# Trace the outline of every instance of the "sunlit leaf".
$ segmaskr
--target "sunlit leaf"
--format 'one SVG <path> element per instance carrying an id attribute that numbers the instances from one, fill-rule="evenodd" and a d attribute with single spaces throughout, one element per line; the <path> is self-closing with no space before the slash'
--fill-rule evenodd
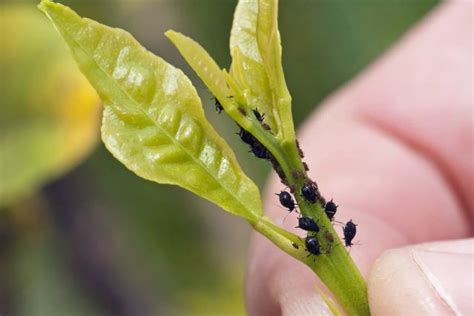
<path id="1" fill-rule="evenodd" d="M 213 94 L 217 97 L 224 106 L 232 107 L 233 105 L 229 97 L 232 97 L 233 93 L 229 86 L 228 86 L 223 72 L 209 54 L 196 42 L 190 38 L 178 32 L 170 30 L 165 33 L 165 34 L 172 42 L 175 45 L 186 60 Z"/>
<path id="2" fill-rule="evenodd" d="M 278 1 L 272 0 L 261 1 L 257 0 L 240 0 L 235 11 L 230 40 L 230 47 L 233 60 L 230 73 L 240 86 L 249 103 L 265 113 L 271 127 L 277 138 L 293 141 L 295 136 L 291 112 L 291 97 L 286 86 L 281 60 L 281 47 L 277 21 Z"/>
<path id="3" fill-rule="evenodd" d="M 237 122 L 242 126 L 246 127 L 246 124 L 250 124 L 238 109 L 239 105 L 235 102 L 241 98 L 240 91 L 234 90 L 237 85 L 234 81 L 228 82 L 229 76 L 225 71 L 221 70 L 212 58 L 202 46 L 190 38 L 178 32 L 168 30 L 165 34 L 177 48 L 185 59 L 222 105 L 227 113 Z"/>
<path id="4" fill-rule="evenodd" d="M 105 105 L 102 129 L 102 137 L 106 146 L 117 159 L 138 175 L 152 181 L 177 185 L 189 190 L 215 203 L 231 213 L 244 217 L 254 223 L 263 213 L 258 188 L 241 170 L 231 149 L 206 120 L 197 92 L 189 80 L 182 72 L 146 50 L 128 33 L 122 30 L 110 28 L 88 19 L 83 19 L 66 6 L 43 0 L 39 8 L 48 15 L 67 43 L 82 71 L 99 93 Z"/>
<path id="5" fill-rule="evenodd" d="M 278 0 L 258 0 L 257 33 L 256 31 L 258 47 L 268 75 L 273 94 L 274 102 L 282 120 L 282 128 L 285 139 L 294 138 L 294 129 L 291 110 L 291 97 L 287 87 L 283 71 L 282 62 L 282 53 L 280 35 L 278 28 Z"/>
<path id="6" fill-rule="evenodd" d="M 276 93 L 283 97 L 288 94 L 283 73 L 281 62 L 281 41 L 277 23 L 278 11 L 278 0 L 258 0 L 258 11 L 256 24 L 257 28 L 256 29 L 257 45 L 263 62 L 266 67 L 271 82 L 272 88 L 274 88 Z"/>
<path id="7" fill-rule="evenodd" d="M 41 17 L 32 6 L 1 4 L 0 9 L 1 30 L 0 43 L 0 66 L 2 93 L 0 104 L 0 208 L 13 204 L 38 190 L 44 183 L 62 175 L 82 160 L 91 150 L 97 142 L 99 131 L 100 101 L 96 93 L 85 79 L 77 70 L 72 59 L 55 33 L 45 19 Z"/>
<path id="8" fill-rule="evenodd" d="M 274 105 L 268 76 L 260 54 L 257 42 L 256 33 L 258 10 L 258 0 L 240 0 L 236 8 L 230 38 L 230 48 L 232 59 L 232 64 L 230 70 L 230 74 L 237 83 L 249 106 L 256 109 L 265 114 L 265 121 L 271 128 L 276 137 L 281 137 L 280 118 L 278 111 Z"/>

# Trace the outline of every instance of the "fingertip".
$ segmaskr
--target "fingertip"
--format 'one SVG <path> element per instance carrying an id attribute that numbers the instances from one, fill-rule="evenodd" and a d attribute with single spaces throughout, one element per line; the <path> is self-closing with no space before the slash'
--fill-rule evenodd
<path id="1" fill-rule="evenodd" d="M 398 249 L 388 251 L 376 261 L 368 281 L 369 299 L 372 315 L 465 315 L 472 314 L 473 310 L 472 296 L 473 292 L 472 277 L 472 267 L 474 263 L 474 239 L 467 240 L 431 243 Z"/>

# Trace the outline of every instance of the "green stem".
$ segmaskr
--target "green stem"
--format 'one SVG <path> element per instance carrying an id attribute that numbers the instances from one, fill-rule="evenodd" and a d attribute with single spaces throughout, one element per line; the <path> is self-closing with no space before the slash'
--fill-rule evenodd
<path id="1" fill-rule="evenodd" d="M 263 216 L 256 223 L 252 223 L 253 228 L 260 233 L 269 239 L 277 246 L 281 249 L 286 252 L 293 257 L 299 260 L 303 254 L 305 256 L 304 242 L 301 238 L 294 234 L 289 232 L 282 228 L 276 225 L 267 217 Z"/>
<path id="2" fill-rule="evenodd" d="M 258 231 L 273 241 L 276 245 L 289 254 L 307 265 L 316 273 L 349 315 L 369 315 L 367 292 L 367 286 L 365 281 L 325 213 L 320 202 L 312 204 L 304 199 L 300 193 L 302 187 L 308 179 L 300 156 L 295 141 L 278 141 L 267 131 L 263 129 L 258 121 L 253 121 L 251 126 L 248 130 L 271 152 L 282 168 L 289 186 L 293 186 L 295 190 L 294 196 L 298 204 L 301 214 L 310 217 L 317 222 L 321 232 L 314 235 L 318 238 L 323 254 L 319 255 L 308 255 L 303 241 L 299 238 L 293 243 L 299 246 L 297 250 L 281 237 L 281 232 L 277 233 L 274 224 L 269 224 L 267 219 L 259 222 L 253 227 Z M 302 176 L 294 177 L 298 174 Z"/>

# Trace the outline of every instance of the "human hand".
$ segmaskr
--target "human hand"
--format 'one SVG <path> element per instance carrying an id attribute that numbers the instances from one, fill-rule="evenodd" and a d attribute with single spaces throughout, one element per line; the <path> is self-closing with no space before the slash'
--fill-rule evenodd
<path id="1" fill-rule="evenodd" d="M 340 205 L 336 219 L 345 222 L 352 218 L 359 226 L 355 241 L 361 244 L 350 249 L 352 256 L 368 280 L 370 309 L 373 315 L 426 315 L 473 314 L 473 289 L 474 239 L 441 242 L 391 250 L 380 256 L 386 250 L 424 242 L 469 237 L 473 230 L 474 200 L 473 187 L 474 171 L 473 160 L 473 2 L 454 1 L 440 5 L 392 50 L 347 86 L 328 100 L 305 124 L 300 132 L 299 140 L 306 155 L 311 177 L 317 181 L 323 195 Z M 250 315 L 317 315 L 330 313 L 314 287 L 321 285 L 309 269 L 283 253 L 261 236 L 254 235 L 248 273 L 246 297 Z M 274 175 L 267 186 L 266 207 L 271 217 L 282 220 L 286 214 L 278 208 L 274 193 L 281 190 L 281 185 Z M 296 219 L 288 217 L 283 225 L 302 235 L 295 227 Z"/>

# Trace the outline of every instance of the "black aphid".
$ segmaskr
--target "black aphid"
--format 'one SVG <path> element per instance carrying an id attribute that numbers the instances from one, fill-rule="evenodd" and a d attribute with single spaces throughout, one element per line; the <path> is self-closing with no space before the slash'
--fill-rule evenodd
<path id="1" fill-rule="evenodd" d="M 307 231 L 316 232 L 316 233 L 320 231 L 320 229 L 316 222 L 311 218 L 309 217 L 303 217 L 305 216 L 298 218 L 298 224 L 297 228 L 300 228 Z"/>
<path id="2" fill-rule="evenodd" d="M 242 141 L 247 144 L 250 145 L 250 150 L 256 157 L 269 160 L 273 160 L 274 159 L 270 152 L 266 149 L 266 147 L 262 144 L 251 134 L 247 131 L 241 127 L 239 126 L 240 130 L 239 130 L 238 134 Z"/>
<path id="3" fill-rule="evenodd" d="M 239 106 L 238 109 L 240 113 L 244 116 L 248 115 L 247 114 L 246 110 L 242 107 Z"/>
<path id="4" fill-rule="evenodd" d="M 253 145 L 256 141 L 256 140 L 253 135 L 248 132 L 244 129 L 240 127 L 240 130 L 238 134 L 242 141 L 247 144 L 249 145 Z"/>
<path id="5" fill-rule="evenodd" d="M 255 140 L 256 141 L 252 144 L 251 145 L 251 152 L 258 158 L 265 159 L 269 159 L 272 157 L 271 155 L 265 147 L 265 146 Z"/>
<path id="6" fill-rule="evenodd" d="M 298 140 L 296 140 L 296 143 L 299 154 L 301 158 L 304 158 L 304 154 L 299 144 Z"/>
<path id="7" fill-rule="evenodd" d="M 306 162 L 303 162 L 303 164 L 305 171 L 309 171 L 309 168 Z"/>
<path id="8" fill-rule="evenodd" d="M 305 176 L 304 172 L 297 170 L 292 170 L 291 173 L 293 177 L 297 179 L 299 178 L 303 178 Z"/>
<path id="9" fill-rule="evenodd" d="M 215 102 L 215 109 L 218 114 L 220 114 L 224 109 L 220 102 L 219 101 L 216 97 L 213 97 Z"/>
<path id="10" fill-rule="evenodd" d="M 290 192 L 294 194 L 295 190 L 295 185 L 291 184 L 293 185 L 290 185 L 288 186 L 290 190 Z"/>
<path id="11" fill-rule="evenodd" d="M 275 194 L 279 196 L 279 200 L 282 206 L 288 208 L 289 212 L 293 212 L 291 211 L 295 210 L 295 203 L 290 193 L 289 193 L 285 191 L 281 191 L 279 194 Z"/>
<path id="12" fill-rule="evenodd" d="M 326 241 L 330 242 L 330 243 L 334 241 L 334 238 L 332 234 L 328 231 L 327 230 L 324 234 L 324 239 L 325 237 Z"/>
<path id="13" fill-rule="evenodd" d="M 264 120 L 265 114 L 261 114 L 257 109 L 253 109 L 255 110 L 252 110 L 255 117 L 261 124 L 261 125 L 265 130 L 270 131 L 271 129 L 269 125 L 263 122 Z"/>
<path id="14" fill-rule="evenodd" d="M 328 202 L 327 202 L 324 209 L 326 214 L 330 221 L 333 221 L 335 215 L 337 211 L 338 205 L 336 205 L 332 200 Z"/>
<path id="15" fill-rule="evenodd" d="M 305 243 L 307 251 L 311 254 L 318 255 L 322 254 L 321 253 L 319 242 L 316 237 L 312 236 L 307 236 L 309 237 L 306 237 Z"/>
<path id="16" fill-rule="evenodd" d="M 265 114 L 261 114 L 256 108 L 255 110 L 254 108 L 253 113 L 258 121 L 261 122 L 263 122 Z"/>
<path id="17" fill-rule="evenodd" d="M 356 234 L 357 230 L 357 225 L 352 222 L 352 220 L 351 220 L 346 223 L 347 224 L 343 227 L 343 231 L 345 244 L 346 247 L 350 247 L 353 245 L 352 241 Z"/>
<path id="18" fill-rule="evenodd" d="M 302 187 L 301 192 L 304 198 L 311 203 L 316 203 L 317 199 L 317 189 L 316 185 L 312 182 L 308 183 L 307 183 Z"/>
<path id="19" fill-rule="evenodd" d="M 287 185 L 287 182 L 286 177 L 282 168 L 276 159 L 272 158 L 274 159 L 270 159 L 273 168 L 279 177 L 282 183 L 286 185 Z M 289 190 L 293 193 L 294 193 L 294 188 L 293 191 Z"/>
<path id="20" fill-rule="evenodd" d="M 268 124 L 264 123 L 261 124 L 263 128 L 264 129 L 268 131 L 272 130 L 271 129 L 271 128 Z"/>

